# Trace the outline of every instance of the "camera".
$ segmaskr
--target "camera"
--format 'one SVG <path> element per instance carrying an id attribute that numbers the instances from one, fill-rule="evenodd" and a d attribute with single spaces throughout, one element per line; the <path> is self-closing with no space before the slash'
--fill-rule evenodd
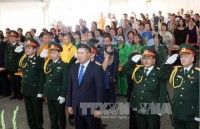
<path id="1" fill-rule="evenodd" d="M 118 52 L 118 49 L 116 45 L 105 45 L 99 44 L 95 47 L 98 47 L 96 48 L 106 52 L 107 54 L 112 55 L 115 53 L 113 52 Z M 107 51 L 108 46 L 109 47 L 111 47 L 112 51 L 110 52 Z"/>

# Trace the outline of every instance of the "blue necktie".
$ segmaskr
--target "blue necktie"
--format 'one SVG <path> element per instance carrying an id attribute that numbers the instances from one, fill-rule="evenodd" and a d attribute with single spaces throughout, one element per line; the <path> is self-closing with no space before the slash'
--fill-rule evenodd
<path id="1" fill-rule="evenodd" d="M 84 68 L 84 67 L 85 66 L 81 65 L 81 69 L 78 77 L 79 85 L 80 86 L 84 73 L 83 74 L 84 70 L 83 72 Z"/>

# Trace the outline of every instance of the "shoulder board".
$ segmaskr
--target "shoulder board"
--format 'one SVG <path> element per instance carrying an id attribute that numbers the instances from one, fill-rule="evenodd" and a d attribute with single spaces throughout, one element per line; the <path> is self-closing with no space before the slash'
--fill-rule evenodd
<path id="1" fill-rule="evenodd" d="M 196 67 L 195 68 L 196 70 L 200 72 L 200 68 Z"/>
<path id="2" fill-rule="evenodd" d="M 158 70 L 161 70 L 159 69 L 161 68 L 157 67 Z"/>
<path id="3" fill-rule="evenodd" d="M 95 62 L 97 65 L 101 65 L 99 62 L 95 61 Z"/>
<path id="4" fill-rule="evenodd" d="M 174 68 L 182 68 L 182 66 L 174 66 Z"/>
<path id="5" fill-rule="evenodd" d="M 136 67 L 143 67 L 145 65 L 136 65 Z"/>

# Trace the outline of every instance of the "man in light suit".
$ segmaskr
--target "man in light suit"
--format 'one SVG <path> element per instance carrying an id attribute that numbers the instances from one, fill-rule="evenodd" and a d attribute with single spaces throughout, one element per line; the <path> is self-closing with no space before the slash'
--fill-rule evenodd
<path id="1" fill-rule="evenodd" d="M 89 46 L 87 45 L 80 45 L 78 49 L 77 56 L 77 58 L 80 63 L 75 64 L 71 67 L 70 72 L 69 85 L 68 89 L 67 102 L 67 109 L 69 113 L 70 114 L 74 114 L 75 124 L 75 128 L 78 129 L 100 129 L 101 127 L 101 118 L 100 120 L 101 115 L 101 111 L 96 109 L 94 112 L 87 112 L 85 115 L 81 109 L 81 104 L 84 103 L 103 103 L 104 85 L 103 75 L 104 76 L 103 72 L 103 68 L 90 60 L 91 50 Z"/>

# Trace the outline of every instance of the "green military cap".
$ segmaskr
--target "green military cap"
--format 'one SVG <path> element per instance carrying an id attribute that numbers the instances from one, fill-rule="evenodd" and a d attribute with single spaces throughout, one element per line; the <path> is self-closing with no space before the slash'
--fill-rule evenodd
<path id="1" fill-rule="evenodd" d="M 49 45 L 49 49 L 52 50 L 57 50 L 61 52 L 63 51 L 63 49 L 61 45 L 57 42 L 55 41 L 51 41 Z"/>
<path id="2" fill-rule="evenodd" d="M 99 40 L 95 39 L 91 39 L 89 40 L 88 40 L 87 44 L 95 44 L 99 42 Z"/>
<path id="3" fill-rule="evenodd" d="M 26 40 L 26 44 L 24 45 L 29 46 L 33 46 L 37 48 L 38 46 L 39 48 L 39 43 L 33 38 L 29 37 L 31 38 L 27 38 Z"/>
<path id="4" fill-rule="evenodd" d="M 180 56 L 182 54 L 192 54 L 195 58 L 196 53 L 197 55 L 197 51 L 192 45 L 188 44 L 181 44 L 179 48 L 179 50 L 180 54 L 179 52 Z"/>
<path id="5" fill-rule="evenodd" d="M 10 37 L 19 37 L 19 35 L 17 31 L 13 30 L 11 30 L 9 36 Z"/>
<path id="6" fill-rule="evenodd" d="M 152 56 L 156 58 L 158 57 L 158 53 L 157 52 L 154 48 L 149 46 L 144 46 L 146 47 L 143 47 L 141 51 L 142 55 L 143 56 L 147 56 L 148 55 Z"/>
<path id="7" fill-rule="evenodd" d="M 99 42 L 97 39 L 90 39 L 87 43 L 88 46 L 90 47 L 91 51 L 92 52 L 96 55 L 98 53 L 98 49 L 96 48 L 95 44 Z"/>

